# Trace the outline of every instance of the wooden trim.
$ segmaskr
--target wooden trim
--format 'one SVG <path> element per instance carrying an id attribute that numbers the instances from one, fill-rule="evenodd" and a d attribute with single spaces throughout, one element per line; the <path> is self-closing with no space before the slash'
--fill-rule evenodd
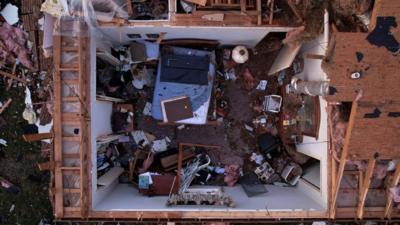
<path id="1" fill-rule="evenodd" d="M 387 218 L 391 219 L 391 214 L 393 210 L 393 195 L 388 189 L 387 192 L 387 197 L 386 204 L 384 212 L 384 217 Z M 394 187 L 399 184 L 400 178 L 400 163 L 398 163 L 395 171 L 389 186 L 387 187 L 390 188 Z"/>
<path id="2" fill-rule="evenodd" d="M 376 162 L 376 160 L 374 159 L 370 159 L 368 163 L 367 171 L 366 172 L 365 177 L 362 178 L 363 182 L 362 186 L 360 188 L 360 192 L 357 210 L 357 216 L 359 219 L 363 219 L 365 201 L 366 199 L 369 188 L 372 178 Z"/>
<path id="3" fill-rule="evenodd" d="M 335 218 L 335 213 L 337 198 L 339 192 L 340 184 L 343 174 L 346 163 L 347 158 L 349 151 L 349 147 L 352 130 L 354 126 L 358 105 L 358 101 L 353 101 L 350 116 L 349 121 L 346 132 L 345 137 L 343 148 L 340 160 L 336 178 L 332 195 L 332 199 L 330 207 L 330 214 L 331 218 Z"/>
<path id="4" fill-rule="evenodd" d="M 54 134 L 49 132 L 50 133 L 43 133 L 29 134 L 25 134 L 24 133 L 23 138 L 26 142 L 30 142 L 39 141 L 45 139 L 52 139 L 54 136 Z"/>

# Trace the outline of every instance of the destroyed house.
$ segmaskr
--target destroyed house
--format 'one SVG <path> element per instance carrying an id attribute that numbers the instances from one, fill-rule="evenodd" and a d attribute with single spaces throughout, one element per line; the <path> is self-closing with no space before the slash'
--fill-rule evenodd
<path id="1" fill-rule="evenodd" d="M 368 32 L 343 32 L 330 25 L 329 14 L 326 10 L 320 14 L 321 30 L 314 38 L 303 38 L 305 14 L 294 1 L 232 0 L 149 0 L 121 2 L 68 1 L 69 15 L 52 16 L 54 26 L 47 38 L 52 38 L 54 69 L 54 92 L 53 145 L 50 194 L 56 220 L 129 221 L 215 221 L 330 220 L 398 219 L 400 214 L 396 204 L 400 176 L 399 151 L 399 63 L 399 31 L 394 24 L 400 9 L 400 3 L 394 0 L 377 1 L 371 6 Z M 391 33 L 382 34 L 388 26 Z M 291 19 L 281 12 L 286 9 Z"/>

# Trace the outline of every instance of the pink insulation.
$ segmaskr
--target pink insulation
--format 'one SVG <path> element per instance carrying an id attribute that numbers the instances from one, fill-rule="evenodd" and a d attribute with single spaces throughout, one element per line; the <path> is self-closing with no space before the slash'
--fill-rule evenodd
<path id="1" fill-rule="evenodd" d="M 7 23 L 3 23 L 3 24 L 0 28 L 0 60 L 5 61 L 16 57 L 24 66 L 28 68 L 32 68 L 33 66 L 32 62 L 29 55 L 29 50 L 25 47 L 28 37 L 27 33 L 21 29 L 17 27 L 12 26 Z"/>
<path id="2" fill-rule="evenodd" d="M 225 175 L 224 182 L 229 186 L 234 186 L 238 180 L 240 176 L 240 166 L 236 164 L 231 164 L 233 165 L 229 165 L 225 166 Z"/>
<path id="3" fill-rule="evenodd" d="M 400 203 L 400 186 L 396 186 L 398 187 L 394 187 L 390 188 L 390 192 L 391 192 L 393 196 L 393 200 L 395 203 Z M 398 208 L 400 208 L 400 204 L 398 204 L 397 207 Z"/>

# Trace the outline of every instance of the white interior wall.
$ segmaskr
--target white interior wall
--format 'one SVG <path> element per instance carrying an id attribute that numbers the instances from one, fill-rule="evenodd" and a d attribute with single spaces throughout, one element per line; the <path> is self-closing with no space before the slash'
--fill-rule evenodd
<path id="1" fill-rule="evenodd" d="M 165 39 L 186 38 L 193 38 L 218 40 L 225 45 L 237 45 L 241 44 L 250 47 L 254 47 L 269 32 L 285 32 L 291 28 L 228 28 L 218 27 L 214 28 L 206 27 L 198 27 L 194 28 L 182 27 L 161 27 L 141 26 L 139 27 L 120 27 L 102 28 L 102 33 L 101 38 L 109 37 L 115 45 L 128 43 L 133 39 L 129 39 L 126 35 L 128 33 L 139 33 L 141 34 L 167 32 Z M 237 207 L 233 209 L 222 209 L 227 211 L 244 210 L 274 210 L 278 211 L 303 210 L 309 211 L 326 209 L 327 197 L 327 193 L 323 191 L 318 193 L 306 186 L 300 181 L 296 188 L 286 188 L 266 185 L 269 192 L 263 195 L 251 198 L 248 198 L 240 186 L 230 187 L 224 187 L 226 193 L 234 197 Z M 129 185 L 115 183 L 108 188 L 100 191 L 97 190 L 97 175 L 95 171 L 92 175 L 92 181 L 93 199 L 92 204 L 95 210 L 112 210 L 116 211 L 121 210 L 152 210 L 159 211 L 160 209 L 167 210 L 198 210 L 200 207 L 166 208 L 165 203 L 166 197 L 155 197 L 149 198 L 138 193 L 137 190 Z M 327 129 L 322 129 L 323 113 L 321 113 L 321 118 L 320 139 L 317 141 L 309 137 L 305 137 L 304 142 L 312 141 L 312 148 L 302 145 L 298 146 L 299 151 L 321 160 L 321 183 L 321 190 L 327 190 L 327 166 L 326 162 L 327 148 L 327 144 L 318 143 L 327 133 L 323 134 L 322 131 Z M 107 134 L 111 128 L 109 123 L 104 123 L 104 118 L 110 118 L 111 115 L 110 106 L 103 102 L 99 102 L 95 100 L 95 88 L 92 88 L 92 108 L 92 112 L 96 112 L 96 116 L 92 118 L 91 128 L 92 130 L 92 146 L 96 146 L 96 136 L 100 134 Z M 95 84 L 96 68 L 95 62 L 92 58 L 91 65 L 92 84 Z M 93 170 L 96 171 L 96 149 L 92 150 L 92 158 Z M 96 42 L 94 39 L 91 43 L 91 55 L 95 55 Z M 207 206 L 204 210 L 216 209 Z M 304 78 L 310 75 L 304 72 Z M 321 100 L 321 109 L 325 106 Z M 320 152 L 313 149 L 322 149 Z M 101 121 L 95 119 L 101 117 Z M 110 112 L 108 116 L 106 112 Z"/>
<path id="2" fill-rule="evenodd" d="M 328 121 L 326 109 L 328 103 L 320 96 L 320 127 L 317 141 L 314 137 L 304 136 L 303 143 L 296 145 L 298 151 L 317 159 L 320 160 L 320 191 L 317 190 L 304 181 L 300 180 L 297 188 L 302 190 L 309 196 L 318 201 L 322 201 L 326 207 L 327 203 L 328 197 L 328 139 Z M 304 58 L 304 67 L 303 72 L 295 76 L 306 81 L 319 81 L 326 80 L 327 76 L 321 68 L 321 64 L 322 60 Z M 307 53 L 324 55 L 328 44 L 323 35 L 320 35 L 318 38 L 312 41 L 305 43 L 300 51 L 303 56 Z"/>
<path id="3" fill-rule="evenodd" d="M 134 25 L 136 26 L 108 27 L 102 27 L 101 30 L 104 36 L 111 37 L 114 43 L 119 44 L 126 44 L 136 39 L 128 38 L 127 34 L 140 34 L 145 40 L 146 38 L 145 34 L 157 34 L 164 32 L 165 34 L 164 39 L 199 39 L 218 40 L 223 45 L 244 45 L 248 47 L 255 47 L 257 43 L 261 41 L 269 32 L 285 32 L 294 28 L 282 27 L 195 27 L 173 26 L 158 26 L 158 27 L 146 25 Z"/>
<path id="4" fill-rule="evenodd" d="M 92 168 L 92 206 L 96 205 L 97 203 L 101 201 L 103 197 L 113 189 L 112 184 L 109 188 L 102 190 L 97 190 L 97 155 L 96 138 L 101 135 L 108 134 L 112 133 L 111 126 L 111 122 L 103 122 L 106 120 L 111 121 L 112 106 L 112 102 L 96 101 L 96 57 L 90 57 L 90 62 L 91 72 L 90 70 L 91 80 L 90 100 L 91 102 L 91 142 L 92 150 L 91 154 Z M 96 48 L 100 42 L 98 43 L 96 35 L 91 35 L 90 39 L 90 56 L 96 56 Z"/>
<path id="5" fill-rule="evenodd" d="M 127 184 L 118 184 L 116 188 L 106 197 L 99 204 L 95 206 L 94 210 L 103 211 L 159 211 L 161 210 L 168 211 L 239 211 L 253 210 L 262 211 L 321 211 L 325 209 L 320 203 L 307 196 L 302 193 L 302 190 L 289 187 L 280 187 L 272 185 L 266 185 L 268 192 L 254 197 L 248 198 L 241 186 L 237 185 L 233 187 L 224 187 L 224 193 L 234 198 L 235 208 L 208 206 L 188 206 L 180 207 L 176 206 L 172 207 L 165 206 L 168 196 L 156 196 L 148 197 L 138 193 L 138 190 L 132 186 Z M 206 188 L 208 186 L 196 186 Z"/>

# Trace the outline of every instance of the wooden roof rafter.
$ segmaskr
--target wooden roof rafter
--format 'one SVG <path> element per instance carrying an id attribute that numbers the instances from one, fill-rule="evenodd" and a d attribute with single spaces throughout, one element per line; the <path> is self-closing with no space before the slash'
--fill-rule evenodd
<path id="1" fill-rule="evenodd" d="M 385 208 L 384 213 L 384 218 L 391 218 L 391 216 L 393 209 L 393 194 L 388 190 L 387 193 L 387 199 Z M 389 186 L 388 189 L 390 188 L 394 187 L 399 184 L 400 180 L 400 163 L 398 163 L 395 171 Z"/>
<path id="2" fill-rule="evenodd" d="M 358 102 L 356 99 L 352 104 L 350 116 L 349 121 L 346 132 L 345 137 L 343 148 L 340 159 L 339 165 L 337 171 L 332 171 L 332 175 L 336 174 L 336 176 L 332 179 L 335 179 L 335 181 L 332 185 L 332 197 L 331 202 L 329 208 L 329 214 L 331 219 L 335 218 L 336 212 L 336 207 L 337 199 L 340 187 L 340 183 L 343 176 L 344 171 L 346 163 L 349 153 L 349 147 L 352 130 L 354 126 L 356 115 L 357 114 Z M 336 165 L 331 168 L 336 169 Z"/>
<path id="3" fill-rule="evenodd" d="M 365 202 L 368 192 L 369 188 L 372 178 L 374 170 L 376 163 L 376 159 L 370 159 L 368 163 L 367 169 L 364 176 L 362 176 L 363 178 L 361 184 L 362 182 L 362 186 L 360 186 L 359 197 L 357 211 L 357 216 L 360 220 L 361 219 L 363 218 Z"/>
<path id="4" fill-rule="evenodd" d="M 54 42 L 53 55 L 55 69 L 53 74 L 54 92 L 54 169 L 55 184 L 54 193 L 54 212 L 56 218 L 64 218 L 69 216 L 69 214 L 79 212 L 81 218 L 87 218 L 89 211 L 88 199 L 90 199 L 88 187 L 88 173 L 89 175 L 88 165 L 90 157 L 89 151 L 90 147 L 90 129 L 88 121 L 90 121 L 90 85 L 88 73 L 90 72 L 89 61 L 90 57 L 89 44 L 89 38 L 85 32 L 85 24 L 80 23 L 77 36 L 69 36 L 66 31 L 64 35 L 55 35 L 53 38 Z M 79 179 L 79 187 L 70 188 L 66 182 L 64 185 L 65 174 L 73 171 Z M 66 52 L 76 54 L 78 59 L 73 63 L 65 63 L 62 59 L 62 54 Z M 79 199 L 76 206 L 69 206 L 65 200 L 67 195 L 79 195 Z M 78 145 L 78 153 L 69 153 L 65 144 L 69 142 Z M 79 160 L 79 165 L 68 165 L 64 158 Z M 75 130 L 73 135 L 64 131 L 64 126 L 73 126 Z M 68 78 L 62 74 L 66 72 L 77 74 L 74 78 Z M 67 110 L 69 103 L 79 106 L 72 111 Z M 65 93 L 64 89 L 70 90 Z"/>

